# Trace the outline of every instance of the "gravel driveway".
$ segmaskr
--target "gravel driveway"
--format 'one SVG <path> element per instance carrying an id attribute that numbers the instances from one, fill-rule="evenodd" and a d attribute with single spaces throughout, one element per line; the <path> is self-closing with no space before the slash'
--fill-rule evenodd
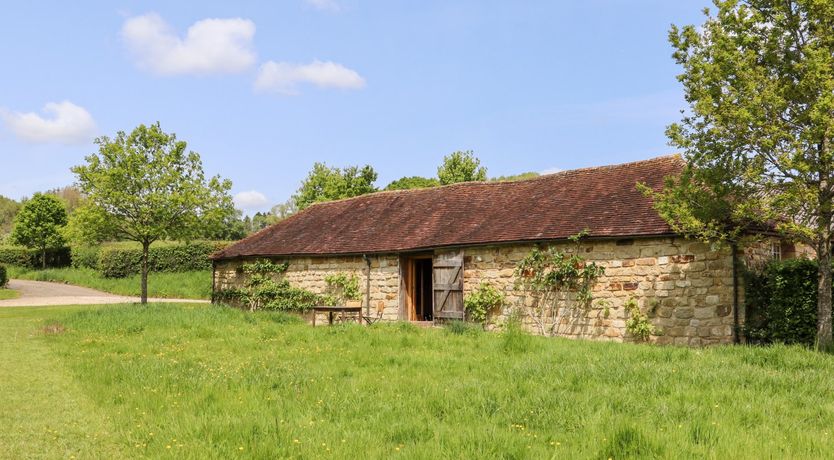
<path id="1" fill-rule="evenodd" d="M 0 307 L 39 306 L 73 305 L 86 304 L 139 303 L 139 297 L 121 296 L 103 292 L 88 288 L 58 283 L 12 279 L 7 287 L 21 292 L 21 297 L 14 299 L 0 300 Z M 172 299 L 148 298 L 148 302 L 204 303 L 206 300 Z"/>

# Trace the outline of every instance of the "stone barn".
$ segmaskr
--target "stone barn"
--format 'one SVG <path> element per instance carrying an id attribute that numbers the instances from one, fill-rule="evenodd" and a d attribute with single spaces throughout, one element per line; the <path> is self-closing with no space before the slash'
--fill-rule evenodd
<path id="1" fill-rule="evenodd" d="M 498 323 L 512 310 L 522 316 L 530 301 L 517 287 L 516 264 L 537 247 L 562 248 L 565 252 L 580 251 L 583 258 L 605 269 L 592 285 L 593 302 L 579 310 L 560 302 L 556 307 L 559 319 L 552 332 L 557 336 L 614 340 L 632 340 L 626 329 L 627 304 L 637 305 L 657 330 L 649 341 L 697 346 L 738 341 L 737 331 L 744 320 L 741 266 L 769 258 L 792 257 L 793 247 L 767 235 L 745 248 L 716 248 L 676 235 L 654 210 L 652 202 L 635 187 L 640 182 L 658 190 L 667 176 L 679 174 L 684 164 L 676 155 L 625 164 L 572 170 L 514 182 L 472 182 L 425 189 L 380 192 L 344 200 L 316 204 L 215 254 L 213 287 L 215 291 L 241 286 L 244 275 L 241 265 L 261 258 L 289 264 L 284 276 L 292 285 L 320 293 L 325 289 L 325 276 L 341 273 L 358 275 L 363 293 L 363 306 L 373 315 L 380 311 L 384 321 L 426 321 L 464 318 L 464 299 L 485 281 L 506 295 L 506 306 L 492 318 Z M 588 233 L 577 247 L 569 238 L 584 231 Z"/>

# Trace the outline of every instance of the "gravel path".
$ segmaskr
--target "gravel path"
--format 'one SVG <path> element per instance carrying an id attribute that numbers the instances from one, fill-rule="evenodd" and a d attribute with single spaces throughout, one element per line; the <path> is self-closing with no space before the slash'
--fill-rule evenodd
<path id="1" fill-rule="evenodd" d="M 139 303 L 139 297 L 121 296 L 103 292 L 88 288 L 59 283 L 12 279 L 7 287 L 21 292 L 21 297 L 14 299 L 0 300 L 0 307 L 41 306 L 128 303 Z M 204 303 L 204 300 L 148 298 L 148 302 Z"/>

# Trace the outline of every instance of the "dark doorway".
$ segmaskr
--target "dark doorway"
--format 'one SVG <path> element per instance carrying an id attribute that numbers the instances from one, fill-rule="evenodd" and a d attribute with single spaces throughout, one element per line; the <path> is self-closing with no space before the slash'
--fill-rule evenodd
<path id="1" fill-rule="evenodd" d="M 434 316 L 433 307 L 434 301 L 433 278 L 433 263 L 431 254 L 421 254 L 417 255 L 405 256 L 401 259 L 402 268 L 401 275 L 401 288 L 404 294 L 401 298 L 402 304 L 403 319 L 420 322 L 433 320 Z"/>
<path id="2" fill-rule="evenodd" d="M 432 259 L 416 259 L 415 264 L 415 314 L 417 321 L 433 321 L 433 301 L 432 276 Z"/>

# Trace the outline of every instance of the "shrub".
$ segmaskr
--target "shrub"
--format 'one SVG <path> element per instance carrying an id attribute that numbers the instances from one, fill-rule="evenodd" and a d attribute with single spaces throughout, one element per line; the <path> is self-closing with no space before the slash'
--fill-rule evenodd
<path id="1" fill-rule="evenodd" d="M 0 266 L 0 288 L 4 288 L 7 286 L 8 282 L 8 276 L 7 271 L 5 266 L 1 265 Z"/>
<path id="2" fill-rule="evenodd" d="M 506 296 L 488 283 L 484 282 L 475 290 L 465 298 L 464 303 L 465 311 L 472 320 L 479 322 L 485 322 L 491 312 L 501 308 L 506 301 Z"/>
<path id="3" fill-rule="evenodd" d="M 73 268 L 90 268 L 88 269 L 98 270 L 98 264 L 101 248 L 100 246 L 75 246 L 71 248 L 71 264 Z"/>
<path id="4" fill-rule="evenodd" d="M 148 263 L 150 272 L 178 272 L 207 270 L 211 269 L 210 255 L 224 247 L 228 243 L 222 242 L 194 242 L 181 244 L 151 247 L 149 253 Z M 97 263 L 98 268 L 104 277 L 120 278 L 139 273 L 141 269 L 142 252 L 140 248 L 103 247 L 100 252 Z"/>
<path id="5" fill-rule="evenodd" d="M 635 298 L 630 298 L 625 304 L 625 309 L 629 316 L 629 317 L 626 321 L 626 331 L 628 332 L 638 340 L 644 341 L 648 339 L 651 335 L 655 333 L 655 328 L 651 323 L 648 318 L 640 309 Z"/>
<path id="6" fill-rule="evenodd" d="M 28 268 L 41 268 L 41 252 L 37 250 L 32 250 L 21 247 L 11 246 L 0 247 L 0 263 Z M 69 248 L 60 248 L 56 249 L 51 249 L 46 251 L 46 264 L 48 268 L 58 268 L 65 267 L 70 265 L 71 257 Z"/>
<path id="7" fill-rule="evenodd" d="M 259 309 L 292 312 L 305 312 L 317 305 L 335 305 L 335 299 L 331 296 L 322 296 L 303 289 L 291 286 L 287 280 L 282 278 L 275 280 L 286 272 L 288 264 L 276 264 L 268 260 L 261 260 L 243 265 L 243 270 L 247 277 L 244 288 L 223 289 L 217 295 L 216 299 L 234 304 L 243 304 L 253 311 Z"/>
<path id="8" fill-rule="evenodd" d="M 803 259 L 795 259 L 777 262 L 772 262 L 757 273 L 746 273 L 746 308 L 747 314 L 745 331 L 749 340 L 754 343 L 768 343 L 779 342 L 789 344 L 802 344 L 810 346 L 815 344 L 817 324 L 817 286 L 818 266 L 816 261 Z"/>

